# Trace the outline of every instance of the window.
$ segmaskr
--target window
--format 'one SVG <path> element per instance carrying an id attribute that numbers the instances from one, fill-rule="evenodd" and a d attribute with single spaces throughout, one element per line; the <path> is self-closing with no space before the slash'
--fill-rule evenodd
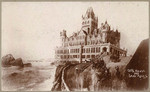
<path id="1" fill-rule="evenodd" d="M 95 48 L 91 48 L 91 52 L 94 53 L 95 53 Z"/>
<path id="2" fill-rule="evenodd" d="M 95 55 L 91 55 L 92 58 L 95 58 Z"/>
<path id="3" fill-rule="evenodd" d="M 88 48 L 86 48 L 86 53 L 88 53 Z"/>
<path id="4" fill-rule="evenodd" d="M 90 58 L 90 55 L 87 55 L 87 58 Z"/>
<path id="5" fill-rule="evenodd" d="M 85 58 L 85 55 L 82 55 L 82 58 Z"/>
<path id="6" fill-rule="evenodd" d="M 85 51 L 85 49 L 82 49 L 82 53 L 86 52 Z"/>
<path id="7" fill-rule="evenodd" d="M 105 46 L 103 49 L 104 52 L 107 52 L 107 48 Z"/>
<path id="8" fill-rule="evenodd" d="M 90 48 L 87 48 L 87 53 L 90 53 Z"/>
<path id="9" fill-rule="evenodd" d="M 98 48 L 96 48 L 96 52 L 98 52 Z"/>
<path id="10" fill-rule="evenodd" d="M 93 48 L 93 52 L 95 52 L 95 48 Z"/>
<path id="11" fill-rule="evenodd" d="M 77 58 L 77 55 L 73 55 L 73 58 Z"/>
<path id="12" fill-rule="evenodd" d="M 61 55 L 61 59 L 63 59 L 63 55 Z"/>

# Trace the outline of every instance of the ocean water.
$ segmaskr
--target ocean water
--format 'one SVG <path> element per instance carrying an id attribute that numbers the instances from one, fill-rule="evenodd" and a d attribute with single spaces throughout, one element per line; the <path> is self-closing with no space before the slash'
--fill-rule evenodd
<path id="1" fill-rule="evenodd" d="M 4 67 L 0 68 L 2 69 L 2 91 L 21 91 L 19 90 L 28 91 L 26 90 L 31 91 L 41 91 L 39 90 L 44 91 L 50 91 L 51 89 L 52 83 L 54 79 L 55 71 L 56 67 L 55 66 L 51 66 L 49 62 L 43 64 L 42 62 L 34 62 L 33 64 L 32 62 L 32 67 L 27 67 L 21 68 L 13 66 L 9 67 Z"/>

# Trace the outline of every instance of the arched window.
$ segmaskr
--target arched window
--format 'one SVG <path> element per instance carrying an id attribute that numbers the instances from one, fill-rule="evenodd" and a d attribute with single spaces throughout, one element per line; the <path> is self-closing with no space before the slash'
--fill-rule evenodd
<path id="1" fill-rule="evenodd" d="M 105 46 L 103 49 L 104 52 L 107 52 L 107 48 Z"/>

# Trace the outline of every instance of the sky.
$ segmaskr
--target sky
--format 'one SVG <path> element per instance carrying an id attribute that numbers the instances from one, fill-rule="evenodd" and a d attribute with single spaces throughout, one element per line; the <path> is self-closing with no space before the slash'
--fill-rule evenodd
<path id="1" fill-rule="evenodd" d="M 11 53 L 15 58 L 21 58 L 26 60 L 31 59 L 41 59 L 54 58 L 56 46 L 60 46 L 60 33 L 64 28 L 67 32 L 67 36 L 71 36 L 73 32 L 77 32 L 81 29 L 82 17 L 86 12 L 89 7 L 92 7 L 96 16 L 98 16 L 98 27 L 107 20 L 108 24 L 110 24 L 111 28 L 115 30 L 117 29 L 121 34 L 121 41 L 120 39 L 121 48 L 125 47 L 128 51 L 128 54 L 133 54 L 142 40 L 149 38 L 149 23 L 148 2 L 2 2 L 2 30 L 1 39 L 2 47 L 1 56 Z"/>

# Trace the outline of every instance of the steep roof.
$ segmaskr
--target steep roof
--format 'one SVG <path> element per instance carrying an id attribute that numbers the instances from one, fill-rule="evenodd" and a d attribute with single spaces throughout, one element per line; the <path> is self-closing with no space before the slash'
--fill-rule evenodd
<path id="1" fill-rule="evenodd" d="M 85 16 L 83 17 L 90 18 L 90 17 L 94 18 L 95 14 L 94 15 L 93 8 L 91 7 L 89 7 L 86 12 Z"/>

